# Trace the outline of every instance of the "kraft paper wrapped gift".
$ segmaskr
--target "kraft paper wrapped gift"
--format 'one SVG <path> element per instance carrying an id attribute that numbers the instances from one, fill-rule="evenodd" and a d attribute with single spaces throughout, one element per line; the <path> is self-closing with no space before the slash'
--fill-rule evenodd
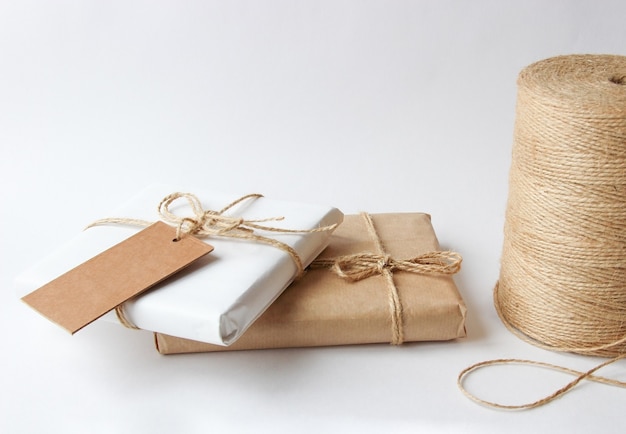
<path id="1" fill-rule="evenodd" d="M 281 293 L 297 275 L 297 266 L 292 256 L 279 248 L 262 242 L 224 237 L 210 237 L 202 240 L 215 247 L 212 252 L 163 282 L 123 304 L 123 311 L 127 320 L 138 328 L 180 337 L 208 342 L 218 345 L 228 345 L 235 341 Z M 16 290 L 19 296 L 24 296 L 103 251 L 138 232 L 141 228 L 125 224 L 107 224 L 92 227 L 82 232 L 59 249 L 16 279 Z M 261 196 L 240 202 L 225 212 L 230 216 L 249 220 L 285 217 L 281 220 L 264 222 L 263 225 L 290 230 L 308 230 L 340 224 L 344 215 L 335 208 L 324 206 L 273 200 Z M 332 230 L 291 233 L 254 230 L 263 236 L 277 240 L 293 248 L 305 267 L 327 246 Z M 141 219 L 153 222 L 163 217 L 157 212 L 160 200 L 176 191 L 166 186 L 153 186 L 140 193 L 106 217 L 116 217 Z M 239 197 L 212 191 L 194 191 L 204 210 L 221 210 Z M 178 216 L 194 216 L 193 209 L 185 199 L 172 205 L 171 212 Z M 102 319 L 119 322 L 114 312 L 108 312 Z"/>
<path id="2" fill-rule="evenodd" d="M 328 268 L 311 268 L 303 278 L 290 286 L 247 331 L 239 340 L 229 347 L 222 347 L 192 340 L 178 338 L 155 332 L 155 341 L 158 351 L 163 354 L 291 347 L 304 347 L 393 342 L 398 337 L 393 331 L 392 315 L 399 311 L 390 307 L 394 302 L 389 284 L 395 285 L 401 308 L 400 328 L 402 341 L 441 341 L 464 337 L 466 308 L 452 276 L 460 267 L 460 257 L 450 252 L 441 252 L 429 215 L 421 213 L 404 213 L 399 214 L 375 214 L 370 216 L 375 233 L 368 230 L 367 215 L 348 215 L 341 226 L 335 231 L 327 248 L 314 263 L 324 265 L 329 259 L 366 252 L 373 253 L 373 260 L 361 270 L 357 266 L 355 272 L 373 272 L 370 276 L 354 282 L 347 281 Z M 384 274 L 376 270 L 380 255 L 375 237 L 381 241 L 385 253 L 393 260 L 416 258 L 418 272 L 391 270 L 392 283 L 388 282 Z M 424 274 L 434 270 L 450 274 Z"/>

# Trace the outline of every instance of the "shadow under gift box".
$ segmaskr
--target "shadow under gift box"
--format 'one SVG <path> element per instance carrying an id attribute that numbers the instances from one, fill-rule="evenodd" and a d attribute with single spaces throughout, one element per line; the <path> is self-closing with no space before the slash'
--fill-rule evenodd
<path id="1" fill-rule="evenodd" d="M 290 285 L 282 294 L 236 342 L 227 347 L 155 333 L 155 341 L 158 351 L 163 354 L 297 347 L 307 347 L 391 342 L 392 338 L 392 322 L 390 310 L 388 282 L 379 274 L 354 282 L 346 281 L 327 268 L 309 269 L 302 279 Z M 441 341 L 466 337 L 465 326 L 466 307 L 451 275 L 426 275 L 403 271 L 393 271 L 393 280 L 399 294 L 402 310 L 404 341 Z M 386 253 L 395 259 L 407 259 L 440 249 L 429 215 L 420 213 L 371 214 L 374 226 Z M 329 245 L 317 259 L 331 258 L 364 252 L 375 253 L 376 245 L 361 215 L 347 215 L 331 237 Z"/>
<path id="2" fill-rule="evenodd" d="M 255 241 L 212 236 L 202 239 L 214 247 L 214 251 L 171 277 L 123 304 L 126 319 L 138 328 L 226 346 L 235 341 L 281 293 L 297 275 L 297 268 L 293 258 L 285 251 L 273 246 Z M 16 291 L 19 296 L 24 296 L 107 249 L 136 233 L 143 228 L 122 224 L 108 224 L 90 228 L 82 232 L 44 259 L 16 278 Z M 228 215 L 249 220 L 283 217 L 285 219 L 267 221 L 264 225 L 290 230 L 306 231 L 341 223 L 344 215 L 335 208 L 313 204 L 283 201 L 261 197 L 239 203 L 227 211 Z M 162 217 L 158 212 L 158 204 L 175 190 L 168 186 L 156 185 L 143 190 L 109 215 L 103 216 L 138 219 L 154 222 Z M 332 230 L 290 233 L 258 231 L 264 236 L 273 238 L 293 248 L 305 267 L 327 246 Z M 239 197 L 219 192 L 202 190 L 193 192 L 201 202 L 204 210 L 220 210 Z M 195 217 L 191 206 L 184 199 L 169 209 L 178 216 Z M 103 315 L 102 320 L 119 322 L 113 311 Z"/>

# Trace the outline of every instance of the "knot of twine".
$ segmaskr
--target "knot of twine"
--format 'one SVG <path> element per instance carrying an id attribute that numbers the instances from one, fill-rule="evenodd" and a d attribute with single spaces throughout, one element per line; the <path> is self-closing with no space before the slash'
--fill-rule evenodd
<path id="1" fill-rule="evenodd" d="M 278 228 L 261 224 L 265 222 L 285 220 L 283 216 L 260 219 L 248 219 L 226 215 L 225 213 L 235 206 L 244 201 L 264 197 L 260 194 L 251 194 L 245 195 L 233 201 L 218 211 L 204 209 L 198 197 L 190 193 L 175 192 L 162 199 L 157 208 L 160 219 L 176 228 L 176 240 L 189 235 L 200 237 L 218 237 L 235 238 L 264 243 L 277 248 L 289 254 L 297 268 L 296 280 L 300 278 L 305 273 L 302 261 L 296 250 L 284 242 L 256 233 L 257 230 L 266 232 L 283 233 L 311 233 L 331 231 L 336 228 L 338 224 L 303 230 Z M 87 228 L 108 223 L 119 224 L 127 224 L 146 227 L 154 222 L 144 220 L 128 218 L 104 218 L 91 223 Z M 192 211 L 192 216 L 178 216 L 170 210 L 171 205 L 179 199 L 183 199 L 187 201 Z M 123 304 L 114 309 L 121 324 L 129 328 L 138 329 L 127 317 L 123 310 Z"/>
<path id="2" fill-rule="evenodd" d="M 376 231 L 371 216 L 366 213 L 361 213 L 369 233 L 375 244 L 377 253 L 364 252 L 325 259 L 317 259 L 311 264 L 311 268 L 328 268 L 344 279 L 353 282 L 358 281 L 376 275 L 382 275 L 387 283 L 391 322 L 392 337 L 391 342 L 394 346 L 404 343 L 403 332 L 403 325 L 402 306 L 398 291 L 395 285 L 392 272 L 396 270 L 419 274 L 442 275 L 455 274 L 460 270 L 462 259 L 458 253 L 447 251 L 439 251 L 429 252 L 406 260 L 396 260 L 385 252 L 381 239 Z"/>
<path id="3" fill-rule="evenodd" d="M 349 281 L 358 281 L 376 275 L 383 274 L 387 269 L 390 273 L 396 270 L 418 274 L 427 274 L 440 275 L 457 273 L 460 269 L 462 259 L 458 253 L 447 251 L 433 251 L 408 259 L 397 260 L 385 253 L 381 254 L 366 252 L 341 256 L 336 258 L 315 260 L 312 265 L 319 268 L 329 268 L 340 277 Z"/>
<path id="4" fill-rule="evenodd" d="M 507 328 L 524 341 L 545 349 L 613 358 L 586 373 L 576 373 L 577 379 L 561 390 L 537 402 L 520 406 L 505 406 L 474 399 L 499 408 L 532 408 L 550 401 L 566 392 L 601 367 L 626 357 L 626 80 L 626 57 L 606 55 L 572 55 L 551 58 L 533 64 L 523 70 L 518 79 L 518 95 L 500 276 L 493 293 L 496 311 Z M 474 369 L 470 368 L 459 376 L 459 387 L 463 376 Z M 480 367 L 503 361 L 484 362 Z"/>

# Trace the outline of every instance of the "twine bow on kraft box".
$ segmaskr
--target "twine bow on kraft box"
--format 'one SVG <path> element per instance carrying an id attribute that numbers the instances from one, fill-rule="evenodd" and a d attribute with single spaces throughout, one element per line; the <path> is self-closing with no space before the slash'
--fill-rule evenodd
<path id="1" fill-rule="evenodd" d="M 91 278 L 95 258 L 99 281 L 121 277 L 107 274 L 111 266 L 125 268 L 120 280 L 133 277 L 137 271 L 147 267 L 161 273 L 159 264 L 154 264 L 152 253 L 160 252 L 168 260 L 174 246 L 192 243 L 198 249 L 195 262 L 119 307 L 101 318 L 129 326 L 227 346 L 235 341 L 293 280 L 301 276 L 305 268 L 327 245 L 332 232 L 343 221 L 343 214 L 335 208 L 317 205 L 273 200 L 257 195 L 248 195 L 233 201 L 232 196 L 216 192 L 199 192 L 198 196 L 185 193 L 170 194 L 173 190 L 165 186 L 155 186 L 142 191 L 111 215 L 131 217 L 100 220 L 16 279 L 17 292 L 33 307 L 53 303 L 52 312 L 58 311 L 58 300 L 46 293 L 41 297 L 37 296 L 40 291 L 49 289 L 47 282 L 63 281 L 52 290 L 74 285 L 81 295 L 97 301 L 102 294 L 89 289 L 116 288 L 119 284 L 94 284 Z M 158 238 L 157 249 L 153 252 L 143 244 L 147 238 L 154 244 L 155 232 Z M 198 237 L 207 238 L 214 250 L 211 254 L 200 258 L 209 251 Z M 90 268 L 76 276 L 72 273 L 86 265 Z M 144 256 L 137 261 L 133 256 L 137 251 Z M 175 273 L 180 264 L 169 267 Z M 138 227 L 151 225 L 138 233 Z M 116 250 L 121 247 L 123 256 Z M 135 264 L 124 264 L 127 260 Z"/>
<path id="2" fill-rule="evenodd" d="M 506 409 L 532 408 L 546 403 L 570 390 L 584 378 L 624 387 L 626 383 L 596 376 L 595 372 L 602 367 L 626 357 L 626 57 L 611 55 L 568 55 L 547 59 L 528 66 L 519 74 L 517 108 L 500 277 L 494 291 L 495 308 L 506 327 L 521 339 L 545 349 L 611 358 L 586 372 L 579 372 L 538 362 L 507 359 L 479 363 L 464 370 L 459 377 L 459 385 L 469 397 L 483 404 Z M 497 363 L 526 363 L 550 367 L 574 374 L 576 378 L 552 395 L 527 404 L 505 405 L 480 399 L 463 389 L 463 379 L 470 371 Z"/>
<path id="3" fill-rule="evenodd" d="M 405 213 L 371 214 L 363 213 L 359 215 L 347 215 L 341 225 L 332 235 L 328 246 L 312 264 L 304 277 L 290 286 L 246 332 L 238 341 L 228 347 L 218 346 L 156 333 L 155 338 L 159 353 L 168 354 L 295 347 L 304 347 L 380 343 L 402 344 L 403 342 L 451 340 L 465 336 L 465 306 L 452 277 L 461 269 L 461 256 L 452 251 L 441 251 L 429 215 L 422 213 Z"/>

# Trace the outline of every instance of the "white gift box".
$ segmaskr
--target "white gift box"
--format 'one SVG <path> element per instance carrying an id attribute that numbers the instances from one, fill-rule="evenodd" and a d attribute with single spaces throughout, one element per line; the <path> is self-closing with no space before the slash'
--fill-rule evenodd
<path id="1" fill-rule="evenodd" d="M 214 247 L 214 251 L 168 279 L 125 303 L 123 307 L 126 318 L 139 328 L 219 345 L 228 345 L 235 341 L 296 277 L 298 270 L 293 258 L 284 250 L 258 241 L 218 237 L 201 238 Z M 52 254 L 16 278 L 16 290 L 20 298 L 132 235 L 142 228 L 120 224 L 107 224 L 92 227 L 83 231 Z M 280 217 L 285 219 L 263 223 L 268 226 L 292 230 L 308 230 L 341 223 L 344 215 L 337 209 L 318 205 L 280 201 L 261 197 L 244 201 L 229 209 L 225 214 L 250 220 Z M 332 231 L 290 233 L 254 231 L 260 235 L 277 240 L 294 248 L 305 267 L 312 262 L 327 245 Z M 175 191 L 165 186 L 153 186 L 143 191 L 106 217 L 118 217 L 156 221 L 160 219 L 156 208 L 163 198 Z M 219 211 L 238 197 L 209 191 L 193 191 L 205 210 Z M 169 209 L 179 217 L 194 216 L 186 200 L 179 200 Z M 101 319 L 118 322 L 115 312 L 109 312 Z"/>

